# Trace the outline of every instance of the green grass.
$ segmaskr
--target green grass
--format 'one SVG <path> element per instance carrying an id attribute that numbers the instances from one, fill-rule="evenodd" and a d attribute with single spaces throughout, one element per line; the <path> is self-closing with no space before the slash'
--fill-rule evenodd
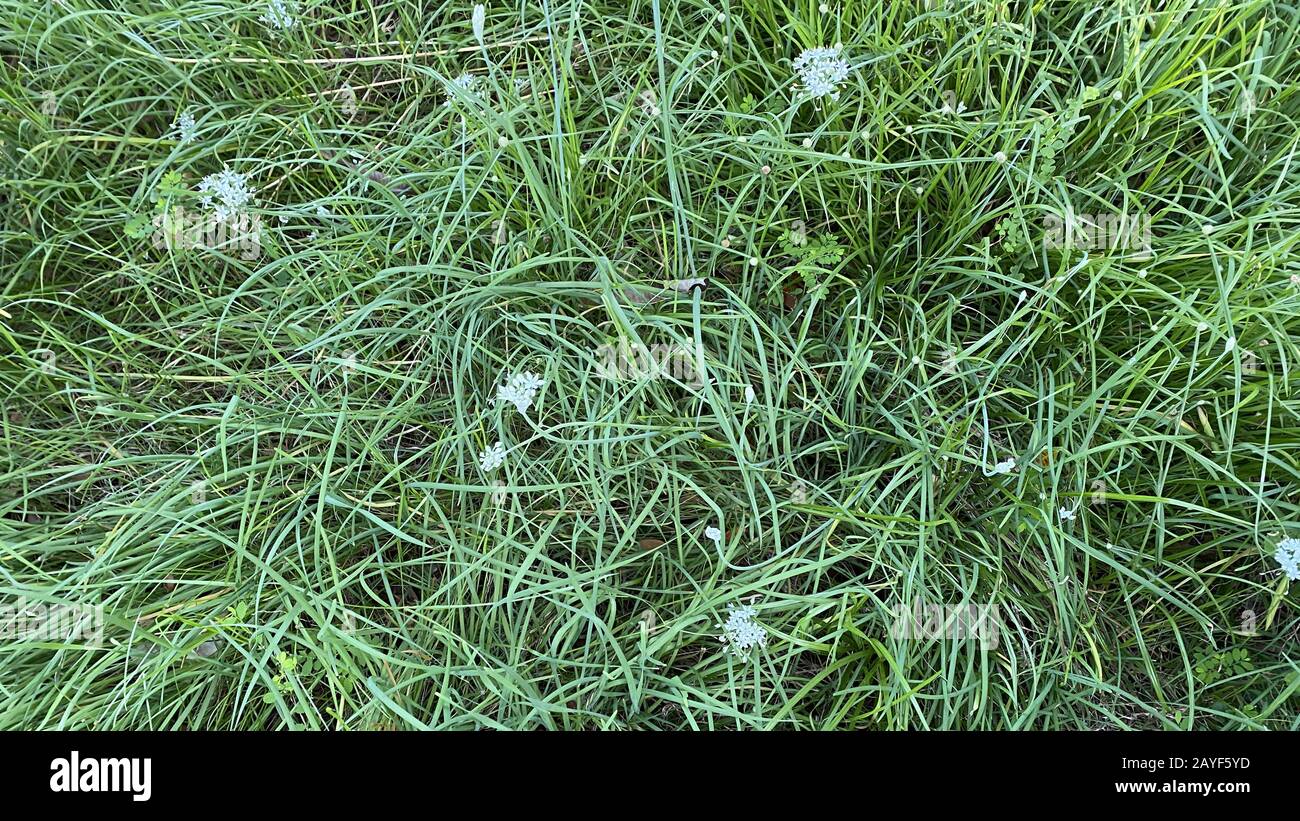
<path id="1" fill-rule="evenodd" d="M 0 526 L 0 599 L 104 606 L 103 642 L 7 640 L 0 644 L 0 728 L 1300 729 L 1300 606 L 1272 554 L 1281 537 L 1300 535 L 1300 338 L 1299 9 L 1279 1 L 947 3 L 778 1 L 489 4 L 484 48 L 474 41 L 470 4 L 304 3 L 293 30 L 268 32 L 262 3 L 0 0 Z M 225 166 L 250 176 L 264 230 L 261 256 L 152 247 L 147 220 L 161 208 L 199 209 L 198 181 Z M 996 604 L 1004 627 L 996 643 L 891 635 L 896 607 Z M 1146 214 L 1152 254 L 1044 243 L 1053 214 Z M 708 379 L 602 379 L 601 346 L 625 339 L 684 351 Z M 794 100 L 791 62 L 803 48 L 841 43 L 854 69 L 837 102 Z M 718 625 L 737 602 L 752 604 L 769 640 L 741 657 L 724 652 Z M 547 380 L 527 415 L 493 401 L 497 384 L 524 369 Z M 467 71 L 481 76 L 480 97 L 446 94 L 446 81 Z M 480 470 L 478 452 L 500 439 L 511 452 L 500 470 Z M 198 138 L 182 146 L 171 125 L 186 108 L 198 118 Z M 789 242 L 802 223 L 819 253 Z M 665 287 L 707 277 L 703 290 Z"/>

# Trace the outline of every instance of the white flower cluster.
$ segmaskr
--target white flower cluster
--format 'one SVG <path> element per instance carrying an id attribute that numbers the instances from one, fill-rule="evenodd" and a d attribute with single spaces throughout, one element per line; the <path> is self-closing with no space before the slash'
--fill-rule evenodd
<path id="1" fill-rule="evenodd" d="M 1278 544 L 1275 558 L 1290 581 L 1300 581 L 1300 538 L 1285 538 Z"/>
<path id="2" fill-rule="evenodd" d="M 225 220 L 244 211 L 245 207 L 252 202 L 252 190 L 248 186 L 248 175 L 237 173 L 226 167 L 220 172 L 208 175 L 200 182 L 197 191 L 203 195 L 201 202 L 204 208 L 215 208 L 214 215 L 217 220 Z"/>
<path id="3" fill-rule="evenodd" d="M 179 113 L 174 123 L 174 127 L 181 145 L 185 145 L 196 139 L 197 133 L 197 125 L 193 114 L 187 110 Z"/>
<path id="4" fill-rule="evenodd" d="M 768 634 L 765 628 L 753 620 L 757 613 L 752 607 L 728 605 L 728 617 L 726 622 L 718 625 L 724 632 L 719 638 L 727 650 L 741 657 L 756 646 L 766 646 Z"/>
<path id="5" fill-rule="evenodd" d="M 482 79 L 472 73 L 464 73 L 448 81 L 446 88 L 447 98 L 446 105 L 450 106 L 457 97 L 457 91 L 473 96 L 477 96 Z"/>
<path id="6" fill-rule="evenodd" d="M 793 68 L 799 79 L 802 91 L 808 97 L 817 98 L 829 96 L 833 100 L 838 99 L 841 86 L 847 79 L 851 69 L 848 63 L 841 55 L 841 46 L 805 49 L 794 61 Z"/>
<path id="7" fill-rule="evenodd" d="M 479 457 L 481 468 L 486 472 L 490 472 L 501 466 L 505 462 L 506 456 L 506 452 L 502 442 L 497 441 L 494 445 L 481 452 Z"/>
<path id="8" fill-rule="evenodd" d="M 296 3 L 291 0 L 269 0 L 266 12 L 259 19 L 272 29 L 288 30 L 294 28 L 297 23 L 296 15 L 297 11 Z"/>
<path id="9" fill-rule="evenodd" d="M 526 414 L 538 392 L 544 384 L 544 380 L 536 374 L 531 372 L 523 372 L 513 375 L 503 384 L 499 386 L 496 398 L 497 403 L 508 402 L 513 403 L 521 414 Z"/>

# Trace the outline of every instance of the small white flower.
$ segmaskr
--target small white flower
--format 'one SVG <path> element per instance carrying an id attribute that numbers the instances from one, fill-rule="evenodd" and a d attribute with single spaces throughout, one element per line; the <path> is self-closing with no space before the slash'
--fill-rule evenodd
<path id="1" fill-rule="evenodd" d="M 754 647 L 766 647 L 768 632 L 755 621 L 756 611 L 750 606 L 736 606 L 728 604 L 728 620 L 717 625 L 723 632 L 719 637 L 726 650 L 738 656 L 744 655 Z"/>
<path id="2" fill-rule="evenodd" d="M 339 94 L 340 101 L 339 105 L 340 113 L 345 117 L 350 119 L 357 114 L 359 108 L 358 103 L 358 99 L 354 89 L 346 81 L 341 88 Z"/>
<path id="3" fill-rule="evenodd" d="M 272 29 L 289 30 L 296 26 L 297 3 L 292 0 L 269 0 L 266 11 L 259 19 Z"/>
<path id="4" fill-rule="evenodd" d="M 706 278 L 688 278 L 676 282 L 673 286 L 675 290 L 685 293 L 690 291 L 697 286 L 701 288 L 705 287 L 706 283 Z"/>
<path id="5" fill-rule="evenodd" d="M 1226 340 L 1225 347 L 1225 353 L 1231 353 L 1236 347 L 1237 341 L 1235 336 L 1231 336 Z"/>
<path id="6" fill-rule="evenodd" d="M 226 167 L 220 172 L 208 175 L 202 179 L 197 189 L 199 194 L 203 195 L 201 201 L 204 208 L 213 208 L 216 220 L 223 221 L 234 215 L 242 213 L 253 200 L 252 191 L 248 186 L 248 175 L 237 173 Z"/>
<path id="7" fill-rule="evenodd" d="M 495 470 L 503 464 L 506 458 L 506 450 L 501 442 L 497 441 L 496 443 L 480 453 L 479 458 L 480 467 L 486 472 L 490 472 Z"/>
<path id="8" fill-rule="evenodd" d="M 472 26 L 475 38 L 481 45 L 484 41 L 485 19 L 485 6 L 482 4 L 477 4 L 473 7 L 472 16 Z"/>
<path id="9" fill-rule="evenodd" d="M 508 496 L 506 489 L 506 483 L 500 479 L 492 480 L 493 491 L 490 498 L 493 505 L 497 507 L 503 507 L 506 503 Z"/>
<path id="10" fill-rule="evenodd" d="M 496 398 L 497 403 L 508 402 L 513 403 L 521 414 L 526 414 L 538 392 L 544 384 L 544 380 L 536 374 L 531 372 L 524 372 L 511 376 L 506 382 L 499 386 Z"/>
<path id="11" fill-rule="evenodd" d="M 1256 96 L 1251 90 L 1247 89 L 1243 91 L 1240 105 L 1242 113 L 1248 117 L 1252 115 L 1256 109 Z"/>
<path id="12" fill-rule="evenodd" d="M 316 208 L 316 213 L 317 217 L 324 219 L 329 219 L 332 215 L 328 208 L 322 205 Z"/>
<path id="13" fill-rule="evenodd" d="M 458 92 L 474 97 L 478 97 L 478 90 L 482 81 L 478 76 L 470 73 L 464 73 L 448 81 L 446 88 L 447 99 L 445 105 L 449 106 L 456 100 Z"/>
<path id="14" fill-rule="evenodd" d="M 723 534 L 719 528 L 712 526 L 708 526 L 705 530 L 705 536 L 720 546 Z"/>
<path id="15" fill-rule="evenodd" d="M 752 404 L 756 396 L 754 388 L 750 385 L 746 385 L 744 395 L 746 404 Z"/>
<path id="16" fill-rule="evenodd" d="M 833 99 L 838 99 L 841 87 L 847 79 L 851 70 L 849 64 L 841 55 L 841 47 L 805 49 L 794 61 L 793 68 L 799 79 L 802 93 L 809 98 L 829 97 Z"/>
<path id="17" fill-rule="evenodd" d="M 1008 458 L 1008 459 L 998 462 L 994 467 L 992 472 L 996 475 L 1006 475 L 1011 473 L 1016 467 L 1016 462 L 1014 458 Z"/>
<path id="18" fill-rule="evenodd" d="M 1076 512 L 1063 506 L 1058 509 L 1058 516 L 1061 521 L 1074 521 L 1076 517 Z"/>
<path id="19" fill-rule="evenodd" d="M 1287 538 L 1278 543 L 1275 559 L 1290 581 L 1300 581 L 1300 538 Z"/>
<path id="20" fill-rule="evenodd" d="M 801 479 L 796 479 L 791 488 L 791 501 L 796 504 L 803 504 L 807 503 L 808 496 L 807 492 L 807 488 Z"/>
<path id="21" fill-rule="evenodd" d="M 1203 234 L 1207 236 L 1211 234 L 1216 230 L 1216 226 L 1211 223 L 1207 223 L 1202 226 L 1202 230 Z"/>
<path id="22" fill-rule="evenodd" d="M 174 127 L 181 145 L 185 145 L 196 139 L 197 133 L 197 125 L 193 114 L 187 110 L 179 113 L 174 123 Z"/>
<path id="23" fill-rule="evenodd" d="M 947 348 L 944 353 L 940 368 L 940 372 L 946 374 L 950 374 L 954 372 L 958 365 L 958 351 L 954 348 Z"/>
<path id="24" fill-rule="evenodd" d="M 1004 164 L 1007 162 L 1008 158 L 1006 153 L 1002 151 L 997 151 L 994 156 L 995 161 L 1000 164 Z"/>

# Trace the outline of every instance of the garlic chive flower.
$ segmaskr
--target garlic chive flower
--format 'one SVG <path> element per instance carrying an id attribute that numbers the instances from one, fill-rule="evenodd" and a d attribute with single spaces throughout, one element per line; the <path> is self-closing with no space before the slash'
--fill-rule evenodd
<path id="1" fill-rule="evenodd" d="M 297 11 L 297 4 L 291 0 L 269 0 L 266 11 L 259 19 L 272 29 L 288 30 L 294 28 L 297 23 L 296 15 Z"/>
<path id="2" fill-rule="evenodd" d="M 512 376 L 503 384 L 499 386 L 496 398 L 497 403 L 508 402 L 514 404 L 521 414 L 526 414 L 538 392 L 544 384 L 544 380 L 536 374 L 531 372 L 523 372 Z"/>
<path id="3" fill-rule="evenodd" d="M 794 61 L 793 68 L 799 80 L 798 88 L 804 96 L 811 98 L 829 97 L 833 100 L 838 99 L 841 87 L 847 79 L 851 69 L 848 63 L 841 55 L 841 46 L 805 49 Z"/>
<path id="4" fill-rule="evenodd" d="M 719 528 L 712 526 L 708 526 L 705 530 L 705 536 L 720 546 L 721 544 L 723 534 Z"/>
<path id="5" fill-rule="evenodd" d="M 447 82 L 446 87 L 447 100 L 445 104 L 450 106 L 457 96 L 458 91 L 472 97 L 477 97 L 482 78 L 470 73 L 463 73 Z"/>
<path id="6" fill-rule="evenodd" d="M 201 201 L 204 208 L 213 209 L 215 218 L 221 222 L 233 216 L 242 213 L 253 200 L 253 191 L 248 186 L 248 175 L 237 173 L 225 166 L 221 172 L 208 175 L 202 179 L 196 191 L 203 196 Z"/>
<path id="7" fill-rule="evenodd" d="M 1286 538 L 1279 543 L 1274 557 L 1290 581 L 1300 581 L 1300 538 Z"/>
<path id="8" fill-rule="evenodd" d="M 729 604 L 727 621 L 716 625 L 723 631 L 719 638 L 727 651 L 739 657 L 745 655 L 755 646 L 766 647 L 768 635 L 767 630 L 755 621 L 756 611 L 749 605 L 736 606 Z"/>
<path id="9" fill-rule="evenodd" d="M 197 135 L 197 126 L 196 121 L 192 113 L 188 110 L 179 113 L 173 125 L 180 144 L 185 145 L 195 140 Z"/>
<path id="10" fill-rule="evenodd" d="M 480 453 L 479 458 L 480 467 L 486 472 L 491 472 L 495 470 L 505 462 L 506 456 L 506 452 L 502 442 L 498 441 L 496 443 Z"/>

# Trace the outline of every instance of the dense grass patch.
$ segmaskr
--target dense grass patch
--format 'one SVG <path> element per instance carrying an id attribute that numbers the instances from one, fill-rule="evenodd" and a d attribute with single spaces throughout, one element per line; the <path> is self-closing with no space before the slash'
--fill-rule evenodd
<path id="1" fill-rule="evenodd" d="M 1298 596 L 1275 555 L 1283 538 L 1300 536 L 1300 340 L 1298 8 L 1282 2 L 913 2 L 889 0 L 488 4 L 479 41 L 470 4 L 0 0 L 0 286 L 0 597 L 7 603 L 103 606 L 101 640 L 7 639 L 0 647 L 0 728 L 1299 728 Z M 210 215 L 204 196 L 223 170 L 241 242 L 160 243 L 174 215 Z M 836 94 L 809 98 L 794 66 L 803 49 L 839 46 L 849 69 Z M 526 372 L 543 380 L 531 403 L 498 401 L 499 386 Z"/>

